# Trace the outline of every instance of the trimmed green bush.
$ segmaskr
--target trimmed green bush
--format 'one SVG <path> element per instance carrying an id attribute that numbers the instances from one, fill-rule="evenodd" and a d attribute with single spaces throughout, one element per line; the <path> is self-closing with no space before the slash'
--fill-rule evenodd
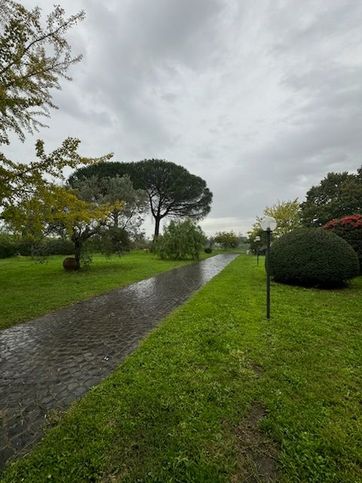
<path id="1" fill-rule="evenodd" d="M 270 268 L 271 274 L 275 281 L 280 282 L 305 286 L 334 287 L 344 285 L 346 281 L 359 274 L 359 263 L 358 258 L 352 247 L 343 239 L 331 232 L 326 231 L 321 228 L 302 228 L 289 233 L 281 237 L 272 244 L 270 258 Z"/>
<path id="2" fill-rule="evenodd" d="M 210 247 L 206 247 L 204 250 L 205 253 L 210 254 L 212 253 L 212 248 Z"/>

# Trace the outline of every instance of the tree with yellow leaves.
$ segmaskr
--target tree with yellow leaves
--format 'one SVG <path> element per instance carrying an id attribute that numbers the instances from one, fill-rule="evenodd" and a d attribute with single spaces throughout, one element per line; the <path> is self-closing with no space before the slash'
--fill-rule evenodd
<path id="1" fill-rule="evenodd" d="M 85 18 L 84 10 L 67 17 L 63 8 L 55 6 L 47 16 L 43 16 L 40 7 L 28 9 L 20 3 L 13 0 L 1 0 L 0 5 L 0 144 L 10 144 L 9 133 L 14 132 L 23 142 L 26 131 L 31 133 L 46 125 L 39 120 L 50 115 L 50 109 L 55 107 L 52 97 L 52 90 L 61 88 L 60 79 L 70 79 L 68 72 L 70 67 L 81 60 L 81 55 L 73 56 L 67 37 L 68 32 Z M 64 168 L 69 167 L 74 169 L 98 161 L 110 160 L 108 156 L 93 160 L 82 157 L 78 153 L 79 140 L 75 138 L 67 138 L 58 149 L 49 154 L 45 152 L 43 140 L 36 141 L 36 160 L 29 163 L 19 163 L 9 159 L 0 152 L 0 209 L 15 205 L 37 191 L 41 191 L 51 178 L 62 179 Z"/>
<path id="2" fill-rule="evenodd" d="M 46 125 L 40 120 L 50 116 L 50 109 L 55 107 L 52 96 L 52 90 L 61 88 L 60 79 L 69 79 L 69 68 L 81 60 L 81 55 L 73 56 L 70 45 L 67 39 L 67 33 L 85 18 L 84 10 L 67 17 L 63 8 L 58 5 L 45 17 L 39 7 L 28 9 L 20 3 L 12 0 L 1 0 L 0 5 L 0 144 L 9 144 L 9 132 L 14 132 L 22 141 L 25 137 L 23 131 L 33 132 Z"/>
<path id="3" fill-rule="evenodd" d="M 36 243 L 45 237 L 55 233 L 70 238 L 74 245 L 74 254 L 76 262 L 76 269 L 80 269 L 80 264 L 83 246 L 86 241 L 106 227 L 107 222 L 113 211 L 122 209 L 122 201 L 99 204 L 83 200 L 77 197 L 73 191 L 62 186 L 52 185 L 43 185 L 33 194 L 16 205 L 10 205 L 4 210 L 2 217 L 13 232 L 24 238 Z"/>
<path id="4" fill-rule="evenodd" d="M 301 227 L 301 214 L 300 205 L 298 199 L 287 201 L 279 201 L 270 207 L 264 208 L 263 216 L 272 216 L 277 222 L 277 227 L 275 231 L 273 231 L 273 237 L 277 238 L 297 228 Z M 265 234 L 261 228 L 260 222 L 263 217 L 257 217 L 255 222 L 248 234 L 251 249 L 254 250 L 255 246 L 255 239 L 257 236 L 261 236 L 260 246 L 263 247 L 266 243 Z"/>
<path id="5" fill-rule="evenodd" d="M 81 140 L 74 138 L 67 138 L 63 142 L 61 146 L 50 153 L 46 153 L 44 146 L 44 142 L 39 139 L 36 143 L 36 160 L 29 163 L 20 163 L 9 160 L 4 155 L 0 153 L 0 207 L 7 207 L 11 205 L 15 205 L 23 199 L 29 197 L 32 193 L 44 191 L 51 180 L 59 182 L 64 180 L 63 170 L 66 168 L 77 168 L 82 165 L 87 165 L 108 160 L 112 157 L 112 153 L 98 158 L 89 158 L 81 156 L 77 151 Z"/>

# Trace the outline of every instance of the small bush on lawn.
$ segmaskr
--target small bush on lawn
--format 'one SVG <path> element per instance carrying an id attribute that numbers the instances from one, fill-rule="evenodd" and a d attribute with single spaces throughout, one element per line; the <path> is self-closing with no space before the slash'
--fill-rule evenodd
<path id="1" fill-rule="evenodd" d="M 206 251 L 204 252 L 208 254 L 212 253 L 212 248 L 210 247 L 206 247 L 204 251 Z"/>
<path id="2" fill-rule="evenodd" d="M 353 214 L 355 215 L 346 216 L 339 219 L 334 219 L 328 222 L 323 228 L 327 230 L 331 231 L 345 240 L 350 244 L 357 254 L 359 259 L 360 267 L 361 272 L 362 270 L 362 214 Z"/>
<path id="3" fill-rule="evenodd" d="M 200 251 L 202 251 L 206 241 L 206 238 L 200 227 L 190 220 L 188 219 L 182 222 L 171 221 L 169 225 L 164 229 L 164 233 L 157 241 L 155 249 L 161 259 L 167 259 L 180 260 L 190 258 L 194 260 L 198 260 Z"/>
<path id="4" fill-rule="evenodd" d="M 270 258 L 270 271 L 275 281 L 306 286 L 334 287 L 344 285 L 346 281 L 358 275 L 359 271 L 359 264 L 357 255 L 349 244 L 338 236 L 321 228 L 302 228 L 289 233 L 281 237 L 272 244 Z"/>

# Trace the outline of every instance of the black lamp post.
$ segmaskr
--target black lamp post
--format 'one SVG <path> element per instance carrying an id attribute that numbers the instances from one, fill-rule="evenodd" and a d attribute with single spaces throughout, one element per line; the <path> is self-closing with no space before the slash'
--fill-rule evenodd
<path id="1" fill-rule="evenodd" d="M 259 264 L 259 254 L 261 238 L 258 234 L 255 238 L 256 247 L 257 261 L 257 267 Z"/>
<path id="2" fill-rule="evenodd" d="M 277 226 L 276 220 L 272 217 L 266 216 L 260 222 L 262 228 L 266 233 L 267 240 L 266 255 L 266 313 L 267 319 L 270 319 L 270 253 L 271 237 L 272 231 L 274 231 Z"/>

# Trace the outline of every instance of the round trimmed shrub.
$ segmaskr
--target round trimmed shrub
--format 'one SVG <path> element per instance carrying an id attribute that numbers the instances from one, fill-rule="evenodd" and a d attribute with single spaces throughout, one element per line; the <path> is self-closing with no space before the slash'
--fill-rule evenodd
<path id="1" fill-rule="evenodd" d="M 281 237 L 272 244 L 270 256 L 270 272 L 275 281 L 280 282 L 305 286 L 334 287 L 344 285 L 346 281 L 359 274 L 359 263 L 357 255 L 351 246 L 344 240 L 338 236 L 321 228 L 303 228 L 291 232 Z"/>

